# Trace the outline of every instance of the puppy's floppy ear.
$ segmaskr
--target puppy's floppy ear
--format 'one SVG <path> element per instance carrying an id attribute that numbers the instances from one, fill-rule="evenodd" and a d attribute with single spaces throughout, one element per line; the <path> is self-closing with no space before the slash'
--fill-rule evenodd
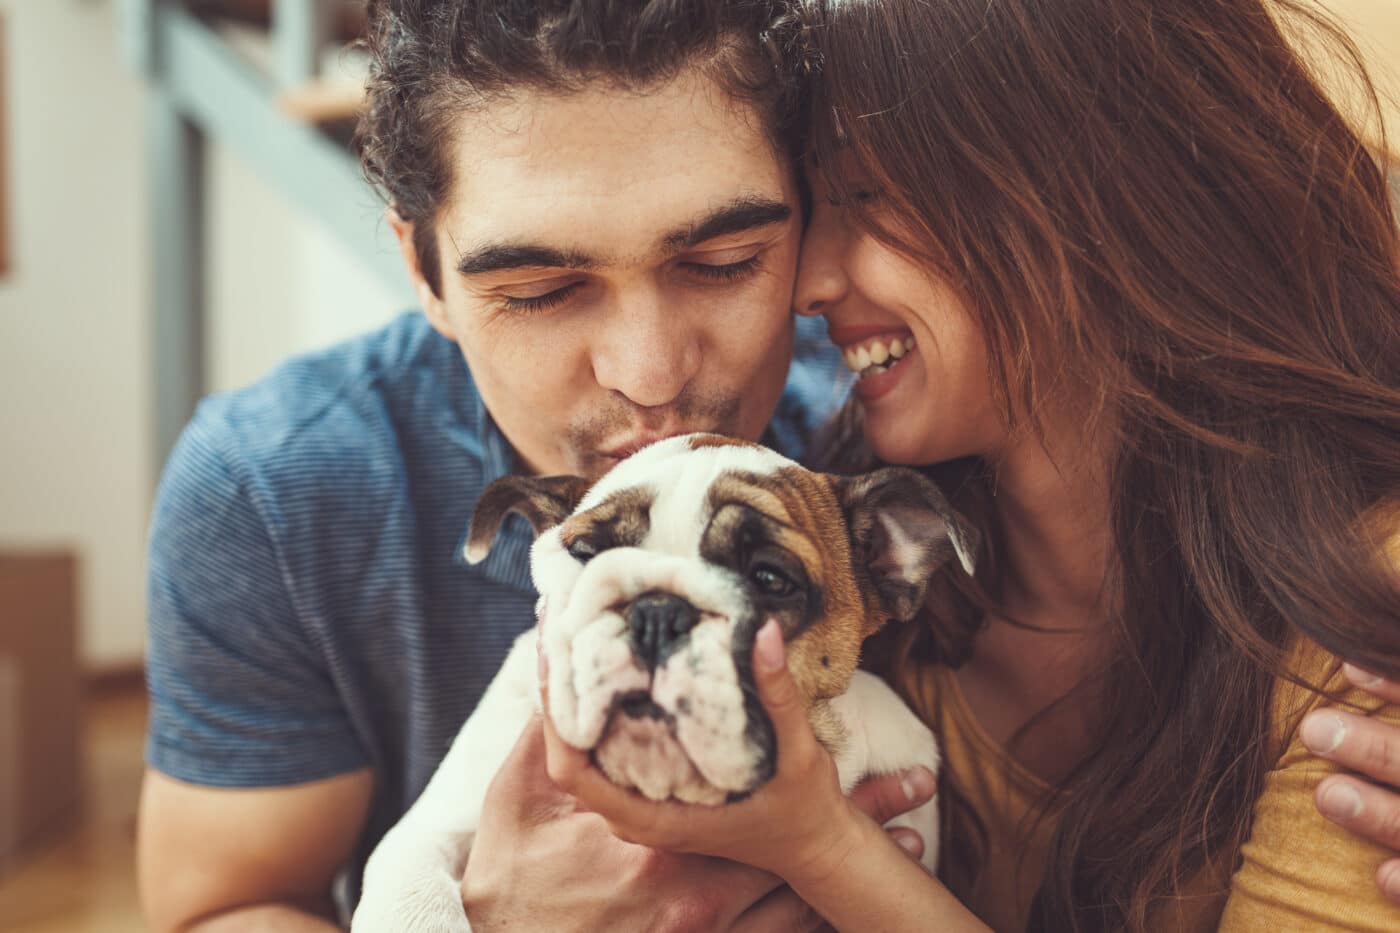
<path id="1" fill-rule="evenodd" d="M 973 575 L 980 536 L 949 504 L 935 483 L 911 469 L 892 467 L 853 477 L 837 479 L 834 486 L 847 519 L 854 561 L 866 570 L 884 609 L 894 618 L 904 622 L 913 617 L 921 604 L 931 575 L 955 554 L 965 572 Z"/>
<path id="2" fill-rule="evenodd" d="M 468 534 L 465 556 L 469 563 L 478 563 L 487 556 L 498 531 L 506 516 L 514 511 L 528 520 L 537 534 L 560 523 L 572 513 L 592 484 L 585 478 L 571 475 L 532 477 L 511 475 L 495 480 L 484 489 L 475 507 Z"/>

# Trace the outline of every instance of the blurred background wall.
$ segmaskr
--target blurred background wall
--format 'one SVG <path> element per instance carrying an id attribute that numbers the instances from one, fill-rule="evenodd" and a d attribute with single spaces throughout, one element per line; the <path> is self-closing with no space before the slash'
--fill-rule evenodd
<path id="1" fill-rule="evenodd" d="M 145 535 L 157 471 L 152 439 L 150 199 L 156 194 L 146 175 L 143 84 L 122 59 L 115 0 L 0 0 L 4 31 L 5 193 L 10 263 L 0 282 L 0 548 L 72 548 L 80 559 L 79 604 L 81 660 L 89 670 L 137 664 L 143 650 Z M 288 206 L 232 154 L 210 145 L 206 161 L 207 379 L 213 391 L 246 384 L 291 353 L 320 346 L 377 325 L 408 305 L 408 288 L 396 292 L 359 267 L 329 234 Z M 365 223 L 377 223 L 374 203 L 366 196 Z"/>

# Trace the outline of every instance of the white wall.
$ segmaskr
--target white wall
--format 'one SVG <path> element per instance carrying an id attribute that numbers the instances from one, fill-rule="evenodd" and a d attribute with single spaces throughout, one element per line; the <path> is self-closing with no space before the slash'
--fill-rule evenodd
<path id="1" fill-rule="evenodd" d="M 362 268 L 329 232 L 289 208 L 271 188 L 232 153 L 212 147 L 208 165 L 208 249 L 212 258 L 207 279 L 208 316 L 207 375 L 211 392 L 247 384 L 292 353 L 329 344 L 375 327 L 412 303 L 406 277 L 398 291 L 385 286 L 381 278 Z M 242 56 L 270 73 L 274 67 L 270 45 L 246 28 L 225 30 L 224 36 Z M 328 48 L 319 65 L 328 81 L 363 82 L 365 64 L 362 58 Z M 363 220 L 387 236 L 378 197 L 366 188 L 361 199 Z"/>
<path id="2" fill-rule="evenodd" d="M 215 147 L 209 157 L 208 249 L 214 260 L 207 271 L 208 333 L 207 375 L 212 392 L 248 384 L 291 353 L 332 343 L 377 326 L 408 306 L 412 299 L 406 281 L 400 294 L 386 287 L 378 277 L 359 267 L 338 242 L 289 208 L 269 187 L 231 153 Z M 366 223 L 379 223 L 376 212 L 366 211 Z"/>
<path id="3" fill-rule="evenodd" d="M 157 466 L 151 462 L 152 359 L 150 353 L 148 198 L 144 159 L 143 88 L 121 61 L 113 0 L 0 0 L 5 29 L 9 218 L 12 270 L 0 283 L 0 547 L 72 547 L 82 556 L 82 645 L 85 662 L 98 667 L 136 661 L 143 648 L 145 534 Z M 215 389 L 250 382 L 283 356 L 374 326 L 402 306 L 402 299 L 356 266 L 325 233 L 291 211 L 233 158 L 215 149 L 209 164 L 210 376 Z"/>
<path id="4" fill-rule="evenodd" d="M 139 88 L 119 65 L 110 4 L 57 0 L 0 2 L 5 29 L 9 223 L 12 269 L 0 286 L 0 545 L 73 546 L 81 555 L 82 642 L 87 659 L 104 663 L 135 657 L 141 648 L 143 536 L 149 502 L 150 365 L 143 298 L 147 291 L 145 237 L 146 217 Z"/>

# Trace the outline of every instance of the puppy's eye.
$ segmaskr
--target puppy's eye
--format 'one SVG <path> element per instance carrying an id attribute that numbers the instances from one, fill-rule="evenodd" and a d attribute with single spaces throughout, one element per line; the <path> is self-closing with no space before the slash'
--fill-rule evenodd
<path id="1" fill-rule="evenodd" d="M 796 589 L 796 585 L 793 580 L 775 566 L 765 563 L 756 563 L 749 569 L 749 578 L 760 590 L 766 594 L 779 597 L 791 595 Z"/>
<path id="2" fill-rule="evenodd" d="M 578 538 L 568 544 L 566 550 L 572 557 L 581 563 L 585 564 L 599 553 L 598 547 L 592 542 L 585 538 Z"/>

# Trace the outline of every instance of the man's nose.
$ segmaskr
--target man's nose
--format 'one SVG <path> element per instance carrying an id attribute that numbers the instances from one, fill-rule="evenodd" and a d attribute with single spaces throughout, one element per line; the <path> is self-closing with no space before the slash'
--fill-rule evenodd
<path id="1" fill-rule="evenodd" d="M 695 607 L 681 597 L 663 591 L 652 591 L 639 596 L 632 604 L 628 612 L 628 620 L 634 652 L 648 669 L 654 669 L 664 662 L 696 624 L 700 615 Z"/>
<path id="2" fill-rule="evenodd" d="M 594 375 L 600 386 L 618 392 L 639 407 L 654 408 L 672 403 L 699 372 L 702 360 L 702 343 L 699 332 L 682 307 L 670 307 L 657 293 L 631 297 L 616 308 L 595 338 L 592 360 Z"/>
<path id="3" fill-rule="evenodd" d="M 809 316 L 824 314 L 843 300 L 849 287 L 845 266 L 849 244 L 844 223 L 835 216 L 832 209 L 823 206 L 816 209 L 803 239 L 792 306 L 797 313 Z"/>

